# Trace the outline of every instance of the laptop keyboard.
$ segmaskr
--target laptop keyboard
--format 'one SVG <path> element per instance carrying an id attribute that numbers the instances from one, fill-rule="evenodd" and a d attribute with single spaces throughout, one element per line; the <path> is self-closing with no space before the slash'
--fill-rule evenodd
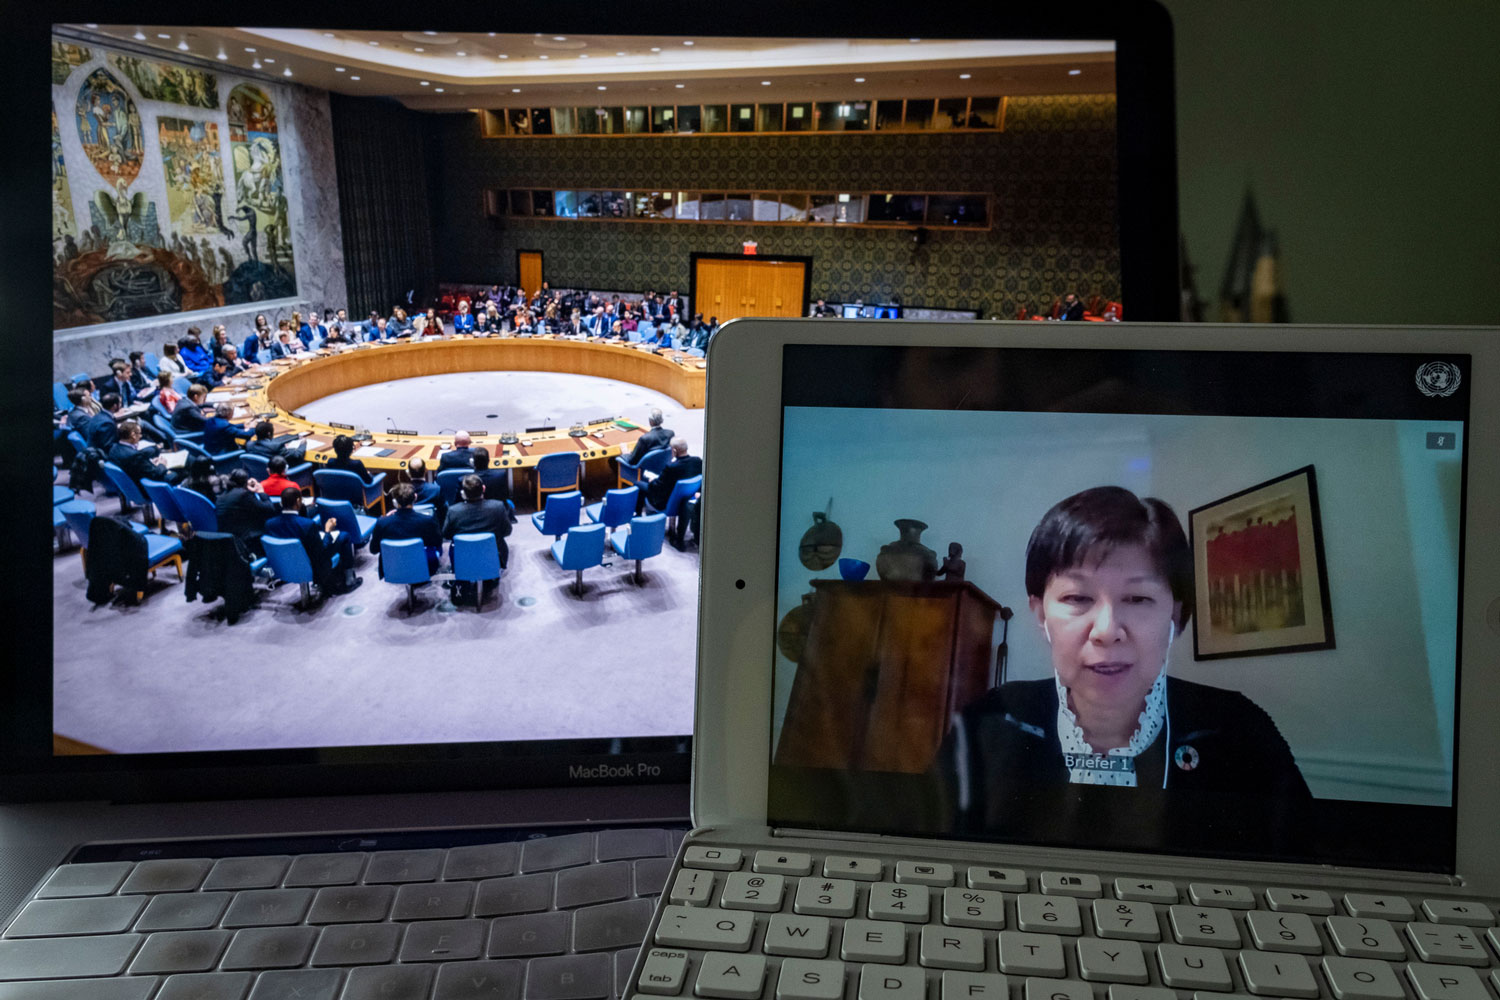
<path id="1" fill-rule="evenodd" d="M 0 1000 L 503 1000 L 609 1000 L 621 994 L 684 832 L 675 830 L 628 828 L 448 848 L 78 863 L 58 867 L 0 935 Z"/>
<path id="2" fill-rule="evenodd" d="M 1495 1000 L 1500 994 L 1500 933 L 1493 903 L 1447 896 L 1346 893 L 1313 886 L 1171 881 L 1083 872 L 994 868 L 860 854 L 841 855 L 689 844 L 669 886 L 633 993 L 735 1000 L 1216 1000 L 1227 995 L 1346 1000 Z"/>

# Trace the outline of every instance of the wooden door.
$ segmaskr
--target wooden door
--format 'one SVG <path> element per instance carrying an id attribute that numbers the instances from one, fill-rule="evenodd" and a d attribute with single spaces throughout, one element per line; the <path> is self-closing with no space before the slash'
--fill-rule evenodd
<path id="1" fill-rule="evenodd" d="M 720 323 L 739 317 L 797 317 L 805 314 L 806 261 L 758 260 L 754 258 L 719 259 L 702 257 L 695 261 L 696 298 L 691 304 L 693 312 L 702 314 L 706 320 L 717 318 Z"/>
<path id="2" fill-rule="evenodd" d="M 541 251 L 533 251 L 523 250 L 518 252 L 518 270 L 519 274 L 518 287 L 529 297 L 534 294 L 541 286 L 543 279 L 543 256 Z"/>

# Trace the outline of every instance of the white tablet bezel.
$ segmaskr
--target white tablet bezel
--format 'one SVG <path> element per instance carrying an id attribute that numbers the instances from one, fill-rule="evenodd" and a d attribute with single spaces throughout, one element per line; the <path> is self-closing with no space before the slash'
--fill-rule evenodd
<path id="1" fill-rule="evenodd" d="M 1500 705 L 1500 448 L 1500 330 L 1483 328 L 1014 323 L 944 323 L 823 319 L 744 319 L 726 324 L 711 344 L 708 369 L 699 650 L 693 774 L 693 817 L 698 826 L 765 826 L 770 748 L 781 411 L 782 345 L 816 344 L 1155 349 L 1460 353 L 1472 356 L 1470 414 L 1458 738 L 1457 874 L 1479 892 L 1500 893 L 1500 853 L 1494 850 L 1500 822 L 1500 783 L 1494 779 L 1492 762 L 1500 758 L 1500 731 L 1492 711 Z M 1331 386 L 1340 374 L 1328 371 Z"/>

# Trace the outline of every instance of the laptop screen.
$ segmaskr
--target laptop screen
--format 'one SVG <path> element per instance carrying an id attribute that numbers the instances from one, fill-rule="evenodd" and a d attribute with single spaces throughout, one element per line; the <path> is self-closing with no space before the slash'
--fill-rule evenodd
<path id="1" fill-rule="evenodd" d="M 770 818 L 773 824 L 1080 847 L 1451 870 L 1454 860 L 1455 732 L 1464 482 L 1470 385 L 1466 357 L 1184 351 L 787 347 L 785 351 Z"/>

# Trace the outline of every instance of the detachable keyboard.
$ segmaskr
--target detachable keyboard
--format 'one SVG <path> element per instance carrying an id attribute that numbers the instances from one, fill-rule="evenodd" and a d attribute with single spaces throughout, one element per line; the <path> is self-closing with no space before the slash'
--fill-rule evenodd
<path id="1" fill-rule="evenodd" d="M 1500 995 L 1500 937 L 1494 902 L 1427 893 L 1393 894 L 1341 891 L 1315 885 L 1174 881 L 1091 871 L 1026 870 L 862 853 L 832 854 L 788 843 L 771 849 L 689 842 L 672 878 L 631 986 L 632 994 L 752 1000 L 1183 1000 L 1219 1000 L 1226 995 L 1345 1000 L 1496 1000 Z"/>
<path id="2" fill-rule="evenodd" d="M 684 831 L 622 827 L 539 837 L 504 830 L 501 842 L 476 843 L 468 831 L 461 846 L 362 851 L 357 838 L 328 853 L 165 858 L 68 863 L 55 869 L 0 934 L 0 1000 L 506 1000 L 609 1000 L 620 995 Z"/>

